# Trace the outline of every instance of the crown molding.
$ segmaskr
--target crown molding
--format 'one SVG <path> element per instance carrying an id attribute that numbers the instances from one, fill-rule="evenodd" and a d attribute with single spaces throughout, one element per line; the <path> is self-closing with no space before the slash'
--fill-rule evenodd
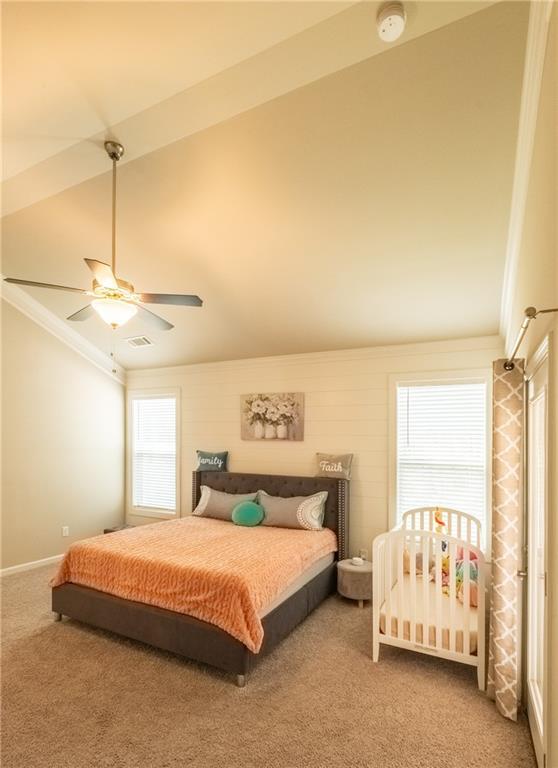
<path id="1" fill-rule="evenodd" d="M 121 384 L 125 384 L 126 378 L 125 370 L 111 358 L 82 336 L 71 328 L 63 321 L 17 285 L 4 282 L 3 278 L 0 274 L 1 284 L 1 297 L 33 321 L 95 366 L 104 373 Z"/>
<path id="2" fill-rule="evenodd" d="M 511 326 L 514 289 L 516 284 L 519 255 L 521 244 L 535 137 L 548 34 L 553 2 L 544 0 L 532 0 L 530 6 L 520 109 L 513 184 L 503 283 L 500 320 L 500 332 L 505 341 L 505 348 L 508 354 L 511 350 L 514 330 Z"/>

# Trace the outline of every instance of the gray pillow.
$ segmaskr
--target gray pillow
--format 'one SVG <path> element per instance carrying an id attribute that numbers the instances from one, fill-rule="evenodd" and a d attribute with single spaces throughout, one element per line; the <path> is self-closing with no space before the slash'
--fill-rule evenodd
<path id="1" fill-rule="evenodd" d="M 318 466 L 317 476 L 338 478 L 343 479 L 350 479 L 353 454 L 334 454 L 316 453 Z"/>
<path id="2" fill-rule="evenodd" d="M 232 521 L 232 511 L 241 501 L 255 501 L 258 492 L 247 494 L 230 494 L 216 490 L 202 484 L 201 489 L 200 501 L 192 513 L 197 516 L 209 517 L 222 520 Z"/>
<path id="3" fill-rule="evenodd" d="M 261 489 L 258 493 L 257 501 L 263 507 L 265 515 L 261 525 L 288 528 L 298 528 L 310 530 L 322 530 L 328 491 L 323 491 L 306 497 L 302 496 L 285 498 L 271 496 Z"/>
<path id="4" fill-rule="evenodd" d="M 227 466 L 228 452 L 208 452 L 199 450 L 197 451 L 198 463 L 197 471 L 227 471 Z"/>

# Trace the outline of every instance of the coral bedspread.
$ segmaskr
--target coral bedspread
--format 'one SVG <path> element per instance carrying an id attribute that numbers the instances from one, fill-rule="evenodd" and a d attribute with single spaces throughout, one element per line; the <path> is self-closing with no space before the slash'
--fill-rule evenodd
<path id="1" fill-rule="evenodd" d="M 69 582 L 92 588 L 130 600 L 141 602 L 189 615 L 218 626 L 243 643 L 254 653 L 260 650 L 263 638 L 263 628 L 258 613 L 284 590 L 307 568 L 321 557 L 337 550 L 337 538 L 332 530 L 311 531 L 264 527 L 244 527 L 213 519 L 188 517 L 129 529 L 80 541 L 71 546 L 51 583 L 53 587 Z"/>

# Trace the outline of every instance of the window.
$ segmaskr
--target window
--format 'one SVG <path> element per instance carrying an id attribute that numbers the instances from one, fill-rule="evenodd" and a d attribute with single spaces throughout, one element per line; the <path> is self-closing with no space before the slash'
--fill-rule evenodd
<path id="1" fill-rule="evenodd" d="M 128 395 L 129 442 L 128 459 L 130 513 L 152 516 L 170 516 L 177 513 L 179 508 L 178 477 L 178 394 L 174 392 L 161 392 L 155 393 L 133 392 Z"/>
<path id="2" fill-rule="evenodd" d="M 473 515 L 481 521 L 483 542 L 487 542 L 488 510 L 487 441 L 488 425 L 486 380 L 474 381 L 396 382 L 396 524 L 400 521 L 403 512 L 412 508 L 433 505 L 450 507 Z"/>

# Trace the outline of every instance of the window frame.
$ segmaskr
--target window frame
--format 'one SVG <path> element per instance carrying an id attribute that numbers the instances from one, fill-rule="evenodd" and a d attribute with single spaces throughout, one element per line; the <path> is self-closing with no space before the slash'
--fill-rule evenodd
<path id="1" fill-rule="evenodd" d="M 126 393 L 126 515 L 151 518 L 170 519 L 181 517 L 181 497 L 180 493 L 181 487 L 181 462 L 180 458 L 181 440 L 181 388 L 151 388 L 149 389 L 129 389 Z M 132 446 L 133 438 L 132 407 L 134 400 L 166 397 L 174 397 L 175 403 L 175 413 L 176 423 L 175 427 L 176 449 L 175 459 L 176 463 L 175 474 L 176 485 L 175 492 L 176 505 L 174 511 L 149 507 L 139 507 L 133 506 L 133 485 L 132 470 L 133 460 Z"/>
<path id="2" fill-rule="evenodd" d="M 389 375 L 388 418 L 388 520 L 390 529 L 397 525 L 397 403 L 397 389 L 400 384 L 408 385 L 465 384 L 483 383 L 486 387 L 486 474 L 485 489 L 486 511 L 486 523 L 484 532 L 485 546 L 485 558 L 489 560 L 491 551 L 492 493 L 492 368 L 481 368 L 479 369 L 413 372 L 394 374 Z"/>

